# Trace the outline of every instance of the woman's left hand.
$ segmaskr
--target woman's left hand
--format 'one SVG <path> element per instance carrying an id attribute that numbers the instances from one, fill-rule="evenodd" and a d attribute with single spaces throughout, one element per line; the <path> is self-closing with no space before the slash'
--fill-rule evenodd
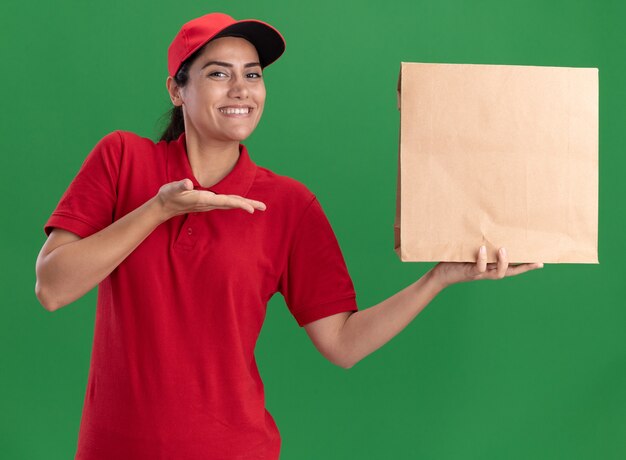
<path id="1" fill-rule="evenodd" d="M 498 263 L 487 263 L 486 247 L 481 245 L 476 263 L 452 262 L 439 262 L 431 271 L 433 276 L 442 289 L 456 283 L 484 279 L 500 279 L 505 277 L 518 275 L 525 272 L 543 267 L 543 263 L 527 263 L 509 266 L 508 259 L 505 248 L 501 248 L 498 253 Z"/>

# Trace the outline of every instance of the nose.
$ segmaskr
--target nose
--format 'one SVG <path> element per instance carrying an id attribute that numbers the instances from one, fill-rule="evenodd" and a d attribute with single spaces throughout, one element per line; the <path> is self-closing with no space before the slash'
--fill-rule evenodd
<path id="1" fill-rule="evenodd" d="M 246 86 L 245 81 L 243 77 L 237 75 L 233 77 L 231 81 L 231 85 L 229 89 L 228 95 L 233 98 L 244 99 L 248 97 L 248 90 Z"/>

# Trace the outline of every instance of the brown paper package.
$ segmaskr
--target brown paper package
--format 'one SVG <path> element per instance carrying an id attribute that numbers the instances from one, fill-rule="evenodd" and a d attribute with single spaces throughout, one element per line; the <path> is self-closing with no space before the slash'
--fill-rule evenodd
<path id="1" fill-rule="evenodd" d="M 508 65 L 410 63 L 402 62 L 398 84 L 398 107 L 400 111 L 400 129 L 395 230 L 395 250 L 402 261 L 442 261 L 475 262 L 479 247 L 486 244 L 489 262 L 497 262 L 497 249 L 506 247 L 510 263 L 536 262 L 553 263 L 598 263 L 598 68 L 584 68 Z"/>

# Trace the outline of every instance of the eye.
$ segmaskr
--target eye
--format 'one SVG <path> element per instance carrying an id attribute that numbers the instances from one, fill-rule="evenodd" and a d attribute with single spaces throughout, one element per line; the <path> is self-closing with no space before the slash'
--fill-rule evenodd
<path id="1" fill-rule="evenodd" d="M 259 73 L 257 72 L 247 73 L 247 77 L 250 77 L 254 79 L 261 78 L 262 78 L 262 75 Z"/>
<path id="2" fill-rule="evenodd" d="M 223 72 L 219 71 L 215 71 L 210 73 L 209 72 L 208 76 L 214 76 L 219 77 L 227 75 Z"/>

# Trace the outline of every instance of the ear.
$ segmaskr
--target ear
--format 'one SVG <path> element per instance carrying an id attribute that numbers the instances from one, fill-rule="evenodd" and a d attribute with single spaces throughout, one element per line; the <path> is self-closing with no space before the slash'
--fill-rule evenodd
<path id="1" fill-rule="evenodd" d="M 172 102 L 175 106 L 183 106 L 183 101 L 181 93 L 181 89 L 176 83 L 172 76 L 168 76 L 166 82 L 166 86 Z"/>

